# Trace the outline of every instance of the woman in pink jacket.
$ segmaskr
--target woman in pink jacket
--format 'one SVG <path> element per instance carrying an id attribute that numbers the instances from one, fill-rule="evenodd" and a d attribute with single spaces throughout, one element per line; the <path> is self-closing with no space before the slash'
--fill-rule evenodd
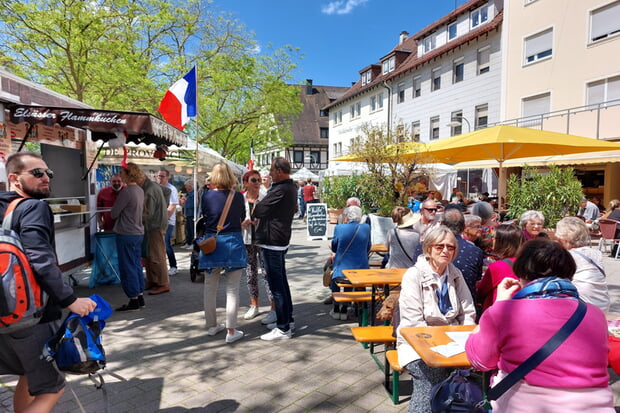
<path id="1" fill-rule="evenodd" d="M 467 356 L 473 367 L 483 371 L 500 370 L 491 384 L 496 384 L 538 350 L 559 330 L 574 313 L 578 304 L 578 292 L 570 281 L 576 268 L 573 258 L 561 245 L 546 238 L 538 238 L 524 243 L 512 269 L 519 279 L 505 278 L 498 287 L 496 302 L 482 315 L 479 325 L 466 342 Z M 493 412 L 586 412 L 614 412 L 612 393 L 608 383 L 609 377 L 607 369 L 608 359 L 607 324 L 604 313 L 596 306 L 587 303 L 586 315 L 576 328 L 558 348 L 493 403 Z"/>

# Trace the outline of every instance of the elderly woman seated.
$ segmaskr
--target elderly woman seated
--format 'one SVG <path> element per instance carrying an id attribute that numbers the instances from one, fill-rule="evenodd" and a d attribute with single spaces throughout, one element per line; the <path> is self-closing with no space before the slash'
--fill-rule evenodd
<path id="1" fill-rule="evenodd" d="M 342 272 L 343 269 L 368 269 L 368 254 L 371 247 L 370 226 L 365 223 L 360 223 L 363 214 L 361 208 L 354 206 L 349 206 L 344 210 L 345 223 L 336 225 L 331 245 L 332 252 L 334 253 L 333 260 L 333 269 L 332 280 L 330 285 L 332 292 L 339 292 L 338 283 L 347 281 Z M 334 306 L 332 311 L 330 311 L 330 316 L 335 320 L 347 320 L 347 305 L 334 302 Z M 345 288 L 345 291 L 351 291 L 353 288 Z"/>
<path id="2" fill-rule="evenodd" d="M 546 233 L 542 231 L 544 224 L 544 216 L 541 211 L 532 210 L 528 210 L 521 215 L 519 220 L 523 233 L 525 237 L 526 241 L 533 239 L 537 237 L 549 237 Z"/>
<path id="3" fill-rule="evenodd" d="M 435 368 L 427 366 L 400 333 L 402 327 L 475 324 L 476 313 L 470 291 L 460 271 L 452 264 L 458 253 L 458 243 L 452 231 L 444 226 L 439 226 L 426 235 L 423 245 L 423 255 L 419 256 L 417 262 L 403 276 L 399 301 L 400 321 L 397 331 L 397 346 L 400 365 L 404 367 L 410 372 L 413 382 L 413 390 L 409 408 L 409 412 L 423 413 L 430 412 L 430 388 L 448 377 L 452 370 L 447 368 Z"/>
<path id="4" fill-rule="evenodd" d="M 580 298 L 587 303 L 593 304 L 600 308 L 606 314 L 610 305 L 610 301 L 605 273 L 603 269 L 602 254 L 600 250 L 589 247 L 588 244 L 590 240 L 587 226 L 579 217 L 565 217 L 557 223 L 555 236 L 562 246 L 568 250 L 575 261 L 577 268 L 572 281 L 579 293 Z"/>

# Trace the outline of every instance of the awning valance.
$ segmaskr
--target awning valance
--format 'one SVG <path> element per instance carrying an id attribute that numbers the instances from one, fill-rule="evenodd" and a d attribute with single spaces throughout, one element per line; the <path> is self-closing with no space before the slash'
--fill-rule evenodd
<path id="1" fill-rule="evenodd" d="M 116 133 L 126 133 L 128 141 L 136 143 L 183 146 L 187 145 L 187 134 L 148 113 L 87 109 L 79 108 L 18 105 L 10 105 L 9 109 L 11 122 L 17 124 L 25 122 L 31 125 L 38 123 L 42 123 L 48 126 L 58 125 L 90 130 L 93 140 L 107 141 L 116 137 Z"/>

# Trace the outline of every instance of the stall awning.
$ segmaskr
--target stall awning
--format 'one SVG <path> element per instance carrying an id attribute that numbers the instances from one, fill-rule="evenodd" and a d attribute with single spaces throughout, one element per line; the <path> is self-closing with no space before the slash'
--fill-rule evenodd
<path id="1" fill-rule="evenodd" d="M 25 122 L 31 125 L 38 123 L 42 123 L 48 126 L 58 125 L 90 130 L 93 140 L 107 141 L 115 138 L 117 133 L 123 133 L 127 135 L 127 141 L 148 144 L 185 146 L 187 142 L 187 134 L 148 113 L 102 110 L 62 107 L 54 107 L 19 105 L 10 105 L 9 109 L 11 122 L 17 124 Z"/>

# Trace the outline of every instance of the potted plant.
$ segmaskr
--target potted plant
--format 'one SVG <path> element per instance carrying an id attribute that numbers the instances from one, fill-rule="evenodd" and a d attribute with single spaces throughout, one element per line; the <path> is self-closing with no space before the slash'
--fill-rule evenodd
<path id="1" fill-rule="evenodd" d="M 337 223 L 338 216 L 342 214 L 348 198 L 355 195 L 354 189 L 355 187 L 351 176 L 331 176 L 324 179 L 321 184 L 320 191 L 322 202 L 326 203 L 328 207 L 329 222 L 333 224 Z"/>

